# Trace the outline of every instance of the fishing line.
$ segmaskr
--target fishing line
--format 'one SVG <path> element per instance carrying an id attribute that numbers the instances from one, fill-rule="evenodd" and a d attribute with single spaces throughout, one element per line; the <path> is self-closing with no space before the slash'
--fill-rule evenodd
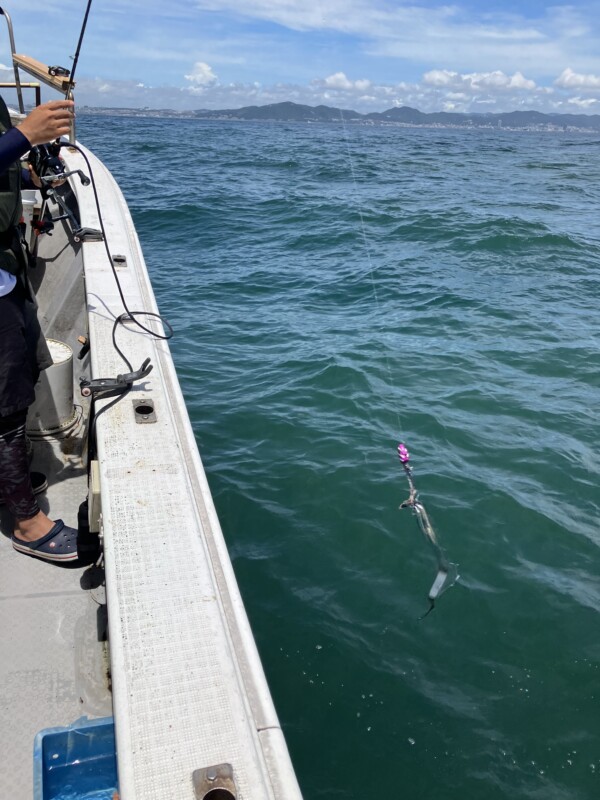
<path id="1" fill-rule="evenodd" d="M 424 537 L 433 550 L 437 566 L 437 573 L 428 594 L 429 608 L 419 619 L 423 619 L 435 608 L 435 601 L 458 580 L 457 566 L 447 559 L 444 551 L 441 547 L 424 505 L 420 502 L 417 489 L 414 482 L 413 471 L 408 451 L 404 443 L 400 442 L 397 449 L 409 486 L 409 497 L 398 508 L 410 508 Z M 362 209 L 359 204 L 357 208 L 360 221 L 360 228 L 368 264 L 373 293 L 380 317 L 382 310 L 374 274 L 374 268 Z M 356 176 L 343 109 L 339 109 L 355 196 L 359 197 Z M 391 370 L 388 357 L 384 350 L 384 356 L 390 383 L 395 397 L 397 389 Z M 402 436 L 402 429 L 399 412 L 396 407 L 398 431 Z"/>
<path id="2" fill-rule="evenodd" d="M 366 226 L 361 206 L 359 202 L 355 205 L 360 221 L 360 228 L 361 236 L 364 248 L 366 254 L 373 294 L 375 299 L 379 316 L 381 316 L 382 309 L 375 279 L 373 261 L 371 255 L 371 250 L 366 230 Z M 344 138 L 353 185 L 355 198 L 358 200 L 359 196 L 358 184 L 354 167 L 354 162 L 350 148 L 349 139 L 342 108 L 340 114 L 344 134 Z M 397 388 L 393 379 L 392 373 L 388 356 L 384 347 L 384 359 L 388 375 L 390 388 L 394 390 L 392 397 L 395 409 L 397 428 L 400 434 L 402 434 L 402 427 L 399 413 L 395 401 L 395 394 Z"/>

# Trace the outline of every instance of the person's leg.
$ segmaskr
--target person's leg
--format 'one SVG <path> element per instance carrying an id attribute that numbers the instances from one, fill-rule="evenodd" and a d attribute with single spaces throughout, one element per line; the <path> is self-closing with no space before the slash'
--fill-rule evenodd
<path id="1" fill-rule="evenodd" d="M 68 535 L 72 543 L 76 538 L 76 531 L 66 526 L 60 521 L 53 522 L 39 509 L 31 485 L 25 431 L 25 421 L 28 407 L 32 404 L 35 398 L 34 386 L 39 374 L 39 366 L 48 366 L 47 361 L 38 362 L 38 340 L 41 333 L 33 305 L 27 301 L 23 288 L 18 284 L 10 294 L 0 297 L 0 440 L 0 493 L 15 518 L 13 547 L 27 553 L 34 547 L 37 557 L 50 558 L 42 549 L 43 540 L 54 530 L 53 537 L 57 540 L 44 549 L 51 551 L 51 560 L 76 558 L 76 547 L 74 553 L 71 544 L 60 544 Z M 39 548 L 32 543 L 40 542 Z"/>
<path id="2" fill-rule="evenodd" d="M 25 432 L 26 410 L 0 417 L 0 494 L 15 520 L 15 536 L 25 541 L 34 541 L 46 535 L 52 528 L 54 524 L 40 509 L 35 498 L 30 479 Z"/>

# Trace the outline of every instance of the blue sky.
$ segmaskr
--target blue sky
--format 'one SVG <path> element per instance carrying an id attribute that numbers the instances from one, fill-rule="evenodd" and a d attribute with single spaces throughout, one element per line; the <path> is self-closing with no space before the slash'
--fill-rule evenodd
<path id="1" fill-rule="evenodd" d="M 549 4 L 538 0 L 470 0 L 443 3 L 436 0 L 159 0 L 94 0 L 78 69 L 76 98 L 79 104 L 108 106 L 186 109 L 227 108 L 291 100 L 312 105 L 322 103 L 365 111 L 383 110 L 398 105 L 409 105 L 425 111 L 500 111 L 531 108 L 545 112 L 600 113 L 600 0 L 580 3 Z M 13 19 L 17 49 L 44 62 L 68 66 L 76 45 L 86 0 L 11 0 L 5 5 Z M 8 37 L 0 24 L 1 64 L 9 65 Z"/>

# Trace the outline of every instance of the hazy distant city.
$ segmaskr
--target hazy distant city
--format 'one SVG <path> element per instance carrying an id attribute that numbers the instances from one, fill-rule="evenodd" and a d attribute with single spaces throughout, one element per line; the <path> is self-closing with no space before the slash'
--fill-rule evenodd
<path id="1" fill-rule="evenodd" d="M 406 106 L 392 108 L 386 111 L 364 114 L 351 110 L 320 105 L 315 107 L 291 102 L 282 102 L 263 106 L 248 106 L 237 109 L 178 111 L 167 109 L 135 108 L 105 108 L 79 107 L 79 113 L 84 114 L 138 117 L 180 118 L 210 120 L 316 123 L 337 123 L 367 125 L 393 125 L 407 127 L 457 128 L 464 129 L 494 129 L 566 132 L 600 132 L 600 115 L 546 114 L 534 111 L 516 111 L 501 113 L 471 114 L 442 112 L 425 113 Z"/>

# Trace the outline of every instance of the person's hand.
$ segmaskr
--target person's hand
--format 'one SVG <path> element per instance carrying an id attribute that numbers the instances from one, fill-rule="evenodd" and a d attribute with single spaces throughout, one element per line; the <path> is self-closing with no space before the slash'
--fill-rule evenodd
<path id="1" fill-rule="evenodd" d="M 42 183 L 39 177 L 33 168 L 31 164 L 29 164 L 28 167 L 29 172 L 31 181 L 32 181 L 33 185 L 40 189 L 42 188 Z"/>
<path id="2" fill-rule="evenodd" d="M 17 127 L 28 140 L 32 146 L 49 142 L 69 133 L 74 114 L 73 112 L 74 102 L 70 100 L 55 100 L 36 107 Z"/>
<path id="3" fill-rule="evenodd" d="M 30 163 L 28 167 L 32 183 L 39 189 L 43 188 L 42 182 Z M 45 187 L 56 188 L 62 185 L 66 182 L 66 179 L 59 176 L 57 176 L 55 180 L 45 183 Z"/>

